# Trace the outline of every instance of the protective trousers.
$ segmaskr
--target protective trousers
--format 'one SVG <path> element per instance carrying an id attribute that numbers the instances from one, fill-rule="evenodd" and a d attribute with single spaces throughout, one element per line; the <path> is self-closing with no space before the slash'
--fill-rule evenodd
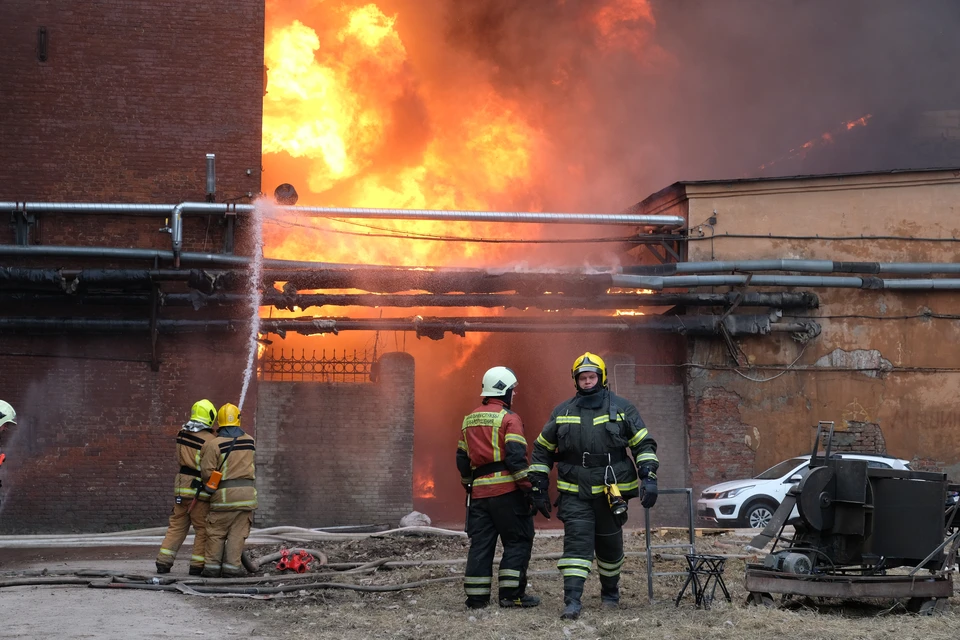
<path id="1" fill-rule="evenodd" d="M 253 517 L 253 511 L 219 511 L 211 510 L 206 519 L 207 533 L 206 559 L 202 577 L 233 577 L 245 575 L 245 571 L 242 566 L 241 557 L 246 539 L 249 535 Z"/>
<path id="2" fill-rule="evenodd" d="M 564 545 L 563 554 L 557 565 L 564 577 L 564 597 L 566 605 L 573 601 L 579 603 L 582 596 L 584 583 L 590 571 L 595 554 L 601 585 L 601 594 L 604 601 L 614 603 L 619 600 L 619 579 L 624 558 L 622 524 L 612 512 L 605 496 L 601 495 L 586 501 L 573 494 L 561 493 L 558 508 L 558 517 L 564 524 Z"/>
<path id="3" fill-rule="evenodd" d="M 196 501 L 192 509 L 188 512 L 192 500 L 185 500 L 180 504 L 175 504 L 170 517 L 167 531 L 156 560 L 156 564 L 169 567 L 173 565 L 178 552 L 188 533 L 191 523 L 194 527 L 195 535 L 190 564 L 191 569 L 202 570 L 205 560 L 205 553 L 207 537 L 206 532 L 206 519 L 209 509 L 209 502 Z"/>
<path id="4" fill-rule="evenodd" d="M 524 596 L 527 583 L 527 570 L 531 555 L 534 536 L 534 526 L 528 501 L 520 491 L 513 491 L 503 495 L 473 500 L 469 508 L 467 532 L 470 540 L 464 583 L 468 604 L 482 605 L 489 602 L 492 583 L 492 566 L 498 539 L 502 541 L 503 551 L 498 576 L 498 599 L 514 599 Z"/>

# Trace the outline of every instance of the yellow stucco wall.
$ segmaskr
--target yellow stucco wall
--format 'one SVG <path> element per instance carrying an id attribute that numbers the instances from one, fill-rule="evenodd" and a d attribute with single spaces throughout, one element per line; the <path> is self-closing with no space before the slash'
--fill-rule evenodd
<path id="1" fill-rule="evenodd" d="M 738 395 L 744 441 L 730 446 L 748 446 L 756 451 L 755 471 L 759 471 L 793 454 L 808 453 L 817 420 L 834 420 L 840 430 L 851 421 L 879 424 L 889 454 L 913 460 L 916 467 L 942 468 L 960 480 L 960 292 L 943 291 L 905 292 L 900 291 L 801 287 L 769 290 L 813 291 L 821 297 L 820 309 L 787 313 L 816 317 L 823 327 L 821 335 L 804 345 L 783 334 L 737 340 L 751 364 L 785 366 L 796 361 L 795 368 L 767 382 L 750 381 L 733 371 L 701 371 L 688 377 L 688 394 L 695 398 L 714 386 Z M 941 239 L 960 238 L 960 170 L 724 183 L 689 183 L 677 185 L 644 202 L 645 207 L 685 200 L 691 229 L 715 215 L 714 238 L 689 242 L 688 261 L 771 259 L 806 259 L 878 262 L 960 262 L 960 242 L 908 241 L 897 239 L 822 239 L 829 236 L 899 236 Z M 693 362 L 714 365 L 733 365 L 725 346 L 716 340 L 691 341 L 690 357 Z M 878 375 L 841 369 L 879 361 L 876 355 L 888 362 L 891 370 Z M 775 369 L 741 369 L 741 373 L 764 381 L 782 372 Z M 821 236 L 817 238 L 732 238 L 724 235 Z M 957 319 L 913 317 L 927 313 L 957 315 Z M 832 353 L 841 359 L 815 366 L 819 358 Z M 884 279 L 915 277 L 895 274 L 875 274 Z M 690 425 L 692 436 L 707 425 Z M 701 227 L 705 239 L 711 235 L 709 227 Z"/>

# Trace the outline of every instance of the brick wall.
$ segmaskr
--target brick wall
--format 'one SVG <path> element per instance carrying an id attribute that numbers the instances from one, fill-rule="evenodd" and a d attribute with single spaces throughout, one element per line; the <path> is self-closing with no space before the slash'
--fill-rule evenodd
<path id="1" fill-rule="evenodd" d="M 258 524 L 269 526 L 282 524 L 309 527 L 357 524 L 386 524 L 397 527 L 399 519 L 413 509 L 412 483 L 414 411 L 414 359 L 408 353 L 387 353 L 381 359 L 376 383 L 260 382 L 258 397 L 258 440 L 257 471 L 260 506 L 256 516 Z"/>
<path id="2" fill-rule="evenodd" d="M 188 417 L 192 403 L 205 396 L 218 405 L 236 401 L 244 368 L 242 341 L 225 333 L 221 337 L 197 336 L 158 341 L 161 371 L 151 371 L 149 337 L 3 337 L 0 361 L 3 395 L 18 410 L 18 425 L 3 434 L 3 450 L 8 455 L 2 467 L 3 490 L 0 494 L 0 532 L 11 533 L 111 531 L 163 525 L 173 503 L 173 483 L 177 468 L 174 437 Z"/>
<path id="3" fill-rule="evenodd" d="M 0 82 L 0 200 L 167 202 L 203 199 L 205 191 L 205 153 L 216 153 L 219 200 L 259 192 L 263 65 L 264 3 L 260 0 L 211 0 L 199 3 L 165 0 L 132 3 L 119 0 L 6 0 L 0 4 L 0 37 L 4 44 L 4 70 Z M 37 60 L 37 29 L 47 28 L 49 48 L 47 62 Z M 88 219 L 88 225 L 74 235 L 96 234 L 97 227 Z"/>
<path id="4" fill-rule="evenodd" d="M 0 37 L 4 44 L 0 94 L 0 201 L 23 201 L 172 203 L 205 199 L 205 153 L 217 154 L 217 199 L 244 202 L 246 193 L 260 191 L 264 3 L 260 0 L 215 0 L 199 3 L 164 0 L 131 3 L 117 0 L 6 0 L 0 4 Z M 160 370 L 152 370 L 149 335 L 20 336 L 0 332 L 0 396 L 17 408 L 20 424 L 1 436 L 7 458 L 0 472 L 0 530 L 7 532 L 53 532 L 112 530 L 164 524 L 171 505 L 175 466 L 173 438 L 195 400 L 207 396 L 216 404 L 238 400 L 247 350 L 245 334 L 160 335 L 157 346 Z M 163 217 L 43 214 L 30 234 L 30 244 L 170 249 L 170 236 L 159 231 Z M 4 306 L 0 316 L 149 317 L 149 308 Z M 184 250 L 218 252 L 223 244 L 224 220 L 188 216 L 184 226 Z M 4 265 L 64 268 L 117 266 L 117 260 L 35 258 L 4 261 Z M 37 28 L 47 28 L 48 60 L 37 60 Z M 0 243 L 13 243 L 13 230 L 0 219 Z M 189 315 L 193 318 L 219 317 L 224 310 L 210 309 Z M 244 407 L 245 416 L 255 415 L 255 388 Z M 125 262 L 119 266 L 149 269 L 153 262 Z M 161 308 L 161 318 L 177 317 L 182 311 Z M 247 249 L 241 220 L 238 254 Z"/>
<path id="5" fill-rule="evenodd" d="M 649 384 L 642 382 L 650 377 L 643 373 L 636 373 L 639 369 L 633 356 L 614 354 L 605 357 L 612 390 L 636 405 L 651 435 L 657 441 L 660 466 L 658 473 L 658 486 L 662 488 L 683 488 L 688 487 L 687 438 L 683 412 L 683 387 L 679 384 Z M 689 515 L 686 498 L 682 495 L 670 495 L 664 494 L 651 512 L 651 523 L 664 526 L 687 526 Z M 629 513 L 630 519 L 627 527 L 643 527 L 643 508 L 634 500 Z"/>
<path id="6" fill-rule="evenodd" d="M 720 387 L 710 386 L 703 389 L 691 388 L 686 398 L 686 419 L 689 431 L 690 480 L 695 491 L 695 498 L 699 496 L 699 492 L 707 486 L 728 480 L 747 478 L 754 476 L 755 453 L 745 440 L 744 435 L 748 430 L 740 418 L 740 399 L 738 395 Z"/>

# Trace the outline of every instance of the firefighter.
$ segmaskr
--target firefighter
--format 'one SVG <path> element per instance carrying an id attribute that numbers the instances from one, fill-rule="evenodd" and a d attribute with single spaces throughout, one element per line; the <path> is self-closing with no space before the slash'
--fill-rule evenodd
<path id="1" fill-rule="evenodd" d="M 4 429 L 6 424 L 11 424 L 16 425 L 16 412 L 12 406 L 8 403 L 6 401 L 0 400 L 0 430 Z"/>
<path id="2" fill-rule="evenodd" d="M 227 403 L 220 408 L 217 415 L 219 427 L 216 436 L 205 444 L 201 452 L 200 468 L 204 491 L 210 494 L 210 510 L 206 518 L 207 540 L 203 577 L 237 577 L 243 575 L 241 555 L 252 524 L 253 512 L 257 506 L 257 492 L 255 486 L 255 440 L 240 428 L 240 411 L 237 406 Z"/>
<path id="3" fill-rule="evenodd" d="M 183 425 L 176 438 L 176 460 L 179 467 L 174 486 L 174 504 L 167 531 L 156 560 L 157 573 L 164 574 L 170 572 L 179 549 L 193 524 L 195 535 L 189 570 L 189 575 L 200 575 L 204 566 L 206 535 L 205 521 L 209 508 L 209 494 L 201 492 L 200 463 L 202 445 L 214 437 L 212 426 L 216 416 L 216 408 L 208 399 L 202 399 L 192 406 L 190 420 Z"/>
<path id="4" fill-rule="evenodd" d="M 462 483 L 467 492 L 466 527 L 470 542 L 464 581 L 467 608 L 476 609 L 489 605 L 492 585 L 492 566 L 498 539 L 502 542 L 503 551 L 498 574 L 498 599 L 500 607 L 535 608 L 540 602 L 540 598 L 526 593 L 528 564 L 531 556 L 534 534 L 533 515 L 528 474 L 527 447 L 521 418 L 510 410 L 518 380 L 508 367 L 497 366 L 487 370 L 482 379 L 482 404 L 463 419 L 456 460 Z"/>
<path id="5" fill-rule="evenodd" d="M 551 511 L 548 489 L 548 475 L 555 462 L 558 468 L 558 517 L 564 524 L 564 549 L 558 565 L 564 580 L 564 608 L 560 618 L 575 620 L 580 614 L 583 589 L 595 556 L 601 587 L 601 603 L 604 608 L 615 609 L 620 605 L 619 578 L 624 557 L 622 525 L 627 521 L 626 500 L 640 495 L 642 507 L 651 508 L 657 500 L 657 448 L 635 406 L 608 390 L 606 366 L 600 356 L 587 352 L 575 360 L 572 370 L 577 395 L 555 407 L 536 441 L 529 473 L 535 507 L 547 517 Z"/>

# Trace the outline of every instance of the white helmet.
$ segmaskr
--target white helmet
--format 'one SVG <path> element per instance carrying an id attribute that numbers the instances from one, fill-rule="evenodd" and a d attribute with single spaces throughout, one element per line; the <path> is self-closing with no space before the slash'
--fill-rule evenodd
<path id="1" fill-rule="evenodd" d="M 7 423 L 10 423 L 16 425 L 16 412 L 10 404 L 4 401 L 0 400 L 0 428 Z"/>
<path id="2" fill-rule="evenodd" d="M 518 381 L 513 371 L 506 367 L 502 366 L 497 366 L 490 369 L 483 375 L 481 397 L 503 397 L 508 395 L 508 392 L 518 385 Z"/>

